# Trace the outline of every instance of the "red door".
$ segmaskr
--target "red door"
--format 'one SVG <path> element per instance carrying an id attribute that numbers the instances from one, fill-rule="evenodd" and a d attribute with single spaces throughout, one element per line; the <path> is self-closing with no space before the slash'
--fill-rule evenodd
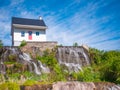
<path id="1" fill-rule="evenodd" d="M 32 40 L 32 31 L 28 31 L 28 39 L 31 40 Z"/>

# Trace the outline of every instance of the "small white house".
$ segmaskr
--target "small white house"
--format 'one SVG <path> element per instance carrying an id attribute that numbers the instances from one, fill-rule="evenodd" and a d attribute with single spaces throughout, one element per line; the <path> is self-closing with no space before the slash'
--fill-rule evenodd
<path id="1" fill-rule="evenodd" d="M 41 17 L 38 19 L 28 19 L 24 18 L 12 17 L 12 26 L 11 30 L 12 40 L 12 45 L 14 46 L 18 46 L 22 43 L 20 42 L 24 40 L 27 42 L 42 42 L 46 41 L 46 31 L 47 27 L 45 23 Z"/>

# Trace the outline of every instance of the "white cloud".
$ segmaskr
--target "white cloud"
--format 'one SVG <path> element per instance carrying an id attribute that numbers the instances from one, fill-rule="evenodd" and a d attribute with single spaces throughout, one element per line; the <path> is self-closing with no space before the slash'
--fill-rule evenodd
<path id="1" fill-rule="evenodd" d="M 48 40 L 52 41 L 58 41 L 60 45 L 61 44 L 66 45 L 71 45 L 75 42 L 78 42 L 80 46 L 82 43 L 87 44 L 90 46 L 92 46 L 101 49 L 108 49 L 113 48 L 114 50 L 116 46 L 118 49 L 118 46 L 114 44 L 116 44 L 120 41 L 118 40 L 109 40 L 110 39 L 115 37 L 119 32 L 114 31 L 110 31 L 113 30 L 115 29 L 110 26 L 112 25 L 107 25 L 107 27 L 105 27 L 101 26 L 108 22 L 114 18 L 113 16 L 108 16 L 96 17 L 95 15 L 97 11 L 98 10 L 103 7 L 109 4 L 111 2 L 107 3 L 104 3 L 104 0 L 99 0 L 101 1 L 87 3 L 86 6 L 80 7 L 73 13 L 70 16 L 66 14 L 70 13 L 68 12 L 71 7 L 73 8 L 83 2 L 79 0 L 76 0 L 72 3 L 68 5 L 63 9 L 64 8 L 59 9 L 59 13 L 48 11 L 44 11 L 44 8 L 48 8 L 44 5 L 43 5 L 37 8 L 34 8 L 34 11 L 29 11 L 22 5 L 19 6 L 21 7 L 16 7 L 18 5 L 24 3 L 24 0 L 20 0 L 16 2 L 16 0 L 12 0 L 10 5 L 0 9 L 1 13 L 0 15 L 0 19 L 2 20 L 0 23 L 1 30 L 3 30 L 4 31 L 0 33 L 0 39 L 2 38 L 5 44 L 6 45 L 10 45 L 9 43 L 11 42 L 11 38 L 10 36 L 6 38 L 6 36 L 10 34 L 11 26 L 11 19 L 10 15 L 16 15 L 20 17 L 37 19 L 39 16 L 39 15 L 43 16 L 43 18 L 48 26 L 47 35 Z M 19 13 L 9 12 L 12 11 L 13 11 L 15 7 L 19 11 Z M 7 11 L 8 8 L 10 8 L 10 11 Z M 109 41 L 105 41 L 106 40 L 108 40 Z M 74 11 L 69 11 L 72 12 Z M 4 19 L 5 18 L 7 19 Z M 113 46 L 110 46 L 111 45 Z"/>
<path id="2" fill-rule="evenodd" d="M 10 6 L 15 6 L 24 2 L 24 0 L 11 0 Z"/>
<path id="3" fill-rule="evenodd" d="M 107 50 L 109 48 L 109 49 L 113 47 L 114 49 L 114 43 L 118 43 L 114 40 L 109 41 L 110 37 L 111 38 L 110 36 L 112 33 L 110 33 L 111 29 L 109 29 L 110 27 L 105 28 L 105 32 L 104 30 L 102 30 L 101 24 L 108 22 L 114 18 L 111 16 L 105 16 L 101 18 L 99 18 L 93 17 L 96 10 L 102 7 L 103 7 L 109 3 L 103 3 L 103 1 L 102 1 L 98 3 L 93 3 L 93 2 L 88 4 L 88 6 L 83 8 L 84 10 L 76 12 L 73 16 L 69 18 L 65 21 L 59 21 L 61 22 L 60 25 L 58 20 L 58 22 L 54 21 L 56 20 L 56 17 L 53 16 L 51 20 L 51 21 L 47 22 L 49 23 L 49 27 L 48 36 L 49 40 L 55 40 L 59 42 L 59 44 L 61 43 L 67 45 L 71 45 L 75 42 L 79 42 L 77 43 L 82 44 L 84 43 L 95 47 L 95 46 L 100 49 L 105 49 Z M 106 44 L 112 44 L 112 46 L 111 47 L 107 47 L 110 46 Z M 100 42 L 105 40 L 109 40 L 105 42 Z M 115 36 L 115 32 L 114 32 L 113 37 Z M 51 22 L 55 22 L 53 23 L 51 25 Z M 64 8 L 67 9 L 67 8 L 68 7 Z M 94 44 L 94 45 L 92 44 L 93 42 Z M 101 46 L 104 45 L 104 47 Z M 73 5 L 72 3 L 71 5 Z M 66 13 L 66 10 L 65 11 Z M 91 18 L 92 17 L 94 18 Z M 66 23 L 67 22 L 69 23 Z"/>

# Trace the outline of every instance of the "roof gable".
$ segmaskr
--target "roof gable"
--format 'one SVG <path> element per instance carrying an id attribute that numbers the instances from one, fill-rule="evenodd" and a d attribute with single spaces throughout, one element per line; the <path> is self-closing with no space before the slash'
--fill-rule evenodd
<path id="1" fill-rule="evenodd" d="M 46 28 L 46 25 L 44 21 L 39 19 L 30 19 L 24 18 L 12 17 L 12 24 L 15 24 L 26 25 L 39 26 L 45 26 Z"/>

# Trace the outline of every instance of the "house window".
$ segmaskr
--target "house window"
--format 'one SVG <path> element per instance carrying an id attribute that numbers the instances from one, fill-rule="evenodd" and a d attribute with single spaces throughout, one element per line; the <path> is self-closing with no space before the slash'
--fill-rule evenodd
<path id="1" fill-rule="evenodd" d="M 21 31 L 21 37 L 24 37 L 25 36 L 25 32 L 23 31 Z"/>
<path id="2" fill-rule="evenodd" d="M 36 32 L 36 36 L 39 36 L 39 32 Z"/>

